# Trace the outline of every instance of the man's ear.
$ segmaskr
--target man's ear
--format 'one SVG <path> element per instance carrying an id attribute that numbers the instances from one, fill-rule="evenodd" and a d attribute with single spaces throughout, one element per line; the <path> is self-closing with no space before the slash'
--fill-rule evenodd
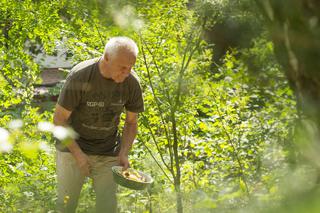
<path id="1" fill-rule="evenodd" d="M 104 54 L 104 60 L 107 62 L 109 62 L 109 56 L 106 54 Z"/>

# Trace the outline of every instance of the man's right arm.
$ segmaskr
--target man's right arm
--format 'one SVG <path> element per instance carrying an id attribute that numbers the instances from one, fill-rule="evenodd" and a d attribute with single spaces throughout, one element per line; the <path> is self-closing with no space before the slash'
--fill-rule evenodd
<path id="1" fill-rule="evenodd" d="M 73 140 L 70 144 L 67 145 L 67 147 L 76 160 L 77 164 L 81 171 L 87 177 L 90 173 L 90 168 L 88 156 L 83 152 L 79 146 L 76 141 Z M 67 126 L 67 122 L 72 112 L 64 108 L 58 104 L 57 103 L 55 110 L 53 121 L 55 125 L 60 126 Z"/>

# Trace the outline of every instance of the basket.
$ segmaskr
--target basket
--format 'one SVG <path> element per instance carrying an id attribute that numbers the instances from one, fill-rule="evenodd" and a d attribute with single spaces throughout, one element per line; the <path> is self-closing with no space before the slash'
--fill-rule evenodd
<path id="1" fill-rule="evenodd" d="M 147 174 L 140 171 L 135 170 L 131 168 L 128 168 L 128 171 L 135 172 L 139 173 L 141 176 L 145 177 L 146 181 L 144 182 L 140 182 L 125 178 L 122 174 L 121 176 L 121 172 L 123 168 L 124 167 L 118 166 L 113 166 L 112 169 L 114 181 L 118 184 L 122 186 L 130 189 L 139 190 L 143 190 L 153 182 L 153 180 L 150 175 Z"/>

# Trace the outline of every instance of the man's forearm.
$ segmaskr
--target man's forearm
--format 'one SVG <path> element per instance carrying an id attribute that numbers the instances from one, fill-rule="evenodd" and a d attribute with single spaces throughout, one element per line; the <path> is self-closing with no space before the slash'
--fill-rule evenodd
<path id="1" fill-rule="evenodd" d="M 74 157 L 79 157 L 77 156 L 83 154 L 83 152 L 76 141 L 74 140 L 72 140 L 72 142 L 67 144 L 66 147 L 67 145 L 67 147 Z"/>
<path id="2" fill-rule="evenodd" d="M 132 146 L 134 140 L 137 134 L 137 130 L 138 126 L 137 123 L 125 123 L 125 124 L 122 137 L 121 144 L 120 155 L 124 155 L 127 156 Z"/>
<path id="3" fill-rule="evenodd" d="M 68 148 L 75 159 L 78 166 L 82 174 L 86 176 L 90 175 L 90 165 L 88 156 L 83 152 L 75 140 L 72 139 L 69 143 L 66 144 L 67 149 Z M 68 122 L 67 121 L 70 116 L 72 112 L 65 109 L 59 105 L 57 103 L 56 108 L 56 109 L 53 120 L 55 125 L 58 126 L 62 126 L 66 127 L 68 126 Z"/>
<path id="4" fill-rule="evenodd" d="M 79 146 L 75 140 L 72 140 L 72 141 L 66 144 L 66 145 L 69 150 L 73 155 L 73 156 L 77 157 L 80 154 L 82 154 L 82 151 Z M 58 126 L 62 126 L 67 127 L 67 121 L 62 120 L 64 119 L 55 118 L 54 121 L 54 125 Z"/>

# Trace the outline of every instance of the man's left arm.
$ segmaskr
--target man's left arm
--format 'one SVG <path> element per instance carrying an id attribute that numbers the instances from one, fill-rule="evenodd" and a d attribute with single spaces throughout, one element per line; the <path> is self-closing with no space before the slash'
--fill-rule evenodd
<path id="1" fill-rule="evenodd" d="M 135 138 L 137 134 L 138 124 L 138 113 L 127 111 L 126 113 L 126 117 L 123 132 L 121 142 L 121 147 L 119 155 L 119 161 L 120 165 L 124 167 L 123 169 L 125 170 L 126 169 L 130 166 L 129 165 L 128 155 L 133 143 Z"/>

